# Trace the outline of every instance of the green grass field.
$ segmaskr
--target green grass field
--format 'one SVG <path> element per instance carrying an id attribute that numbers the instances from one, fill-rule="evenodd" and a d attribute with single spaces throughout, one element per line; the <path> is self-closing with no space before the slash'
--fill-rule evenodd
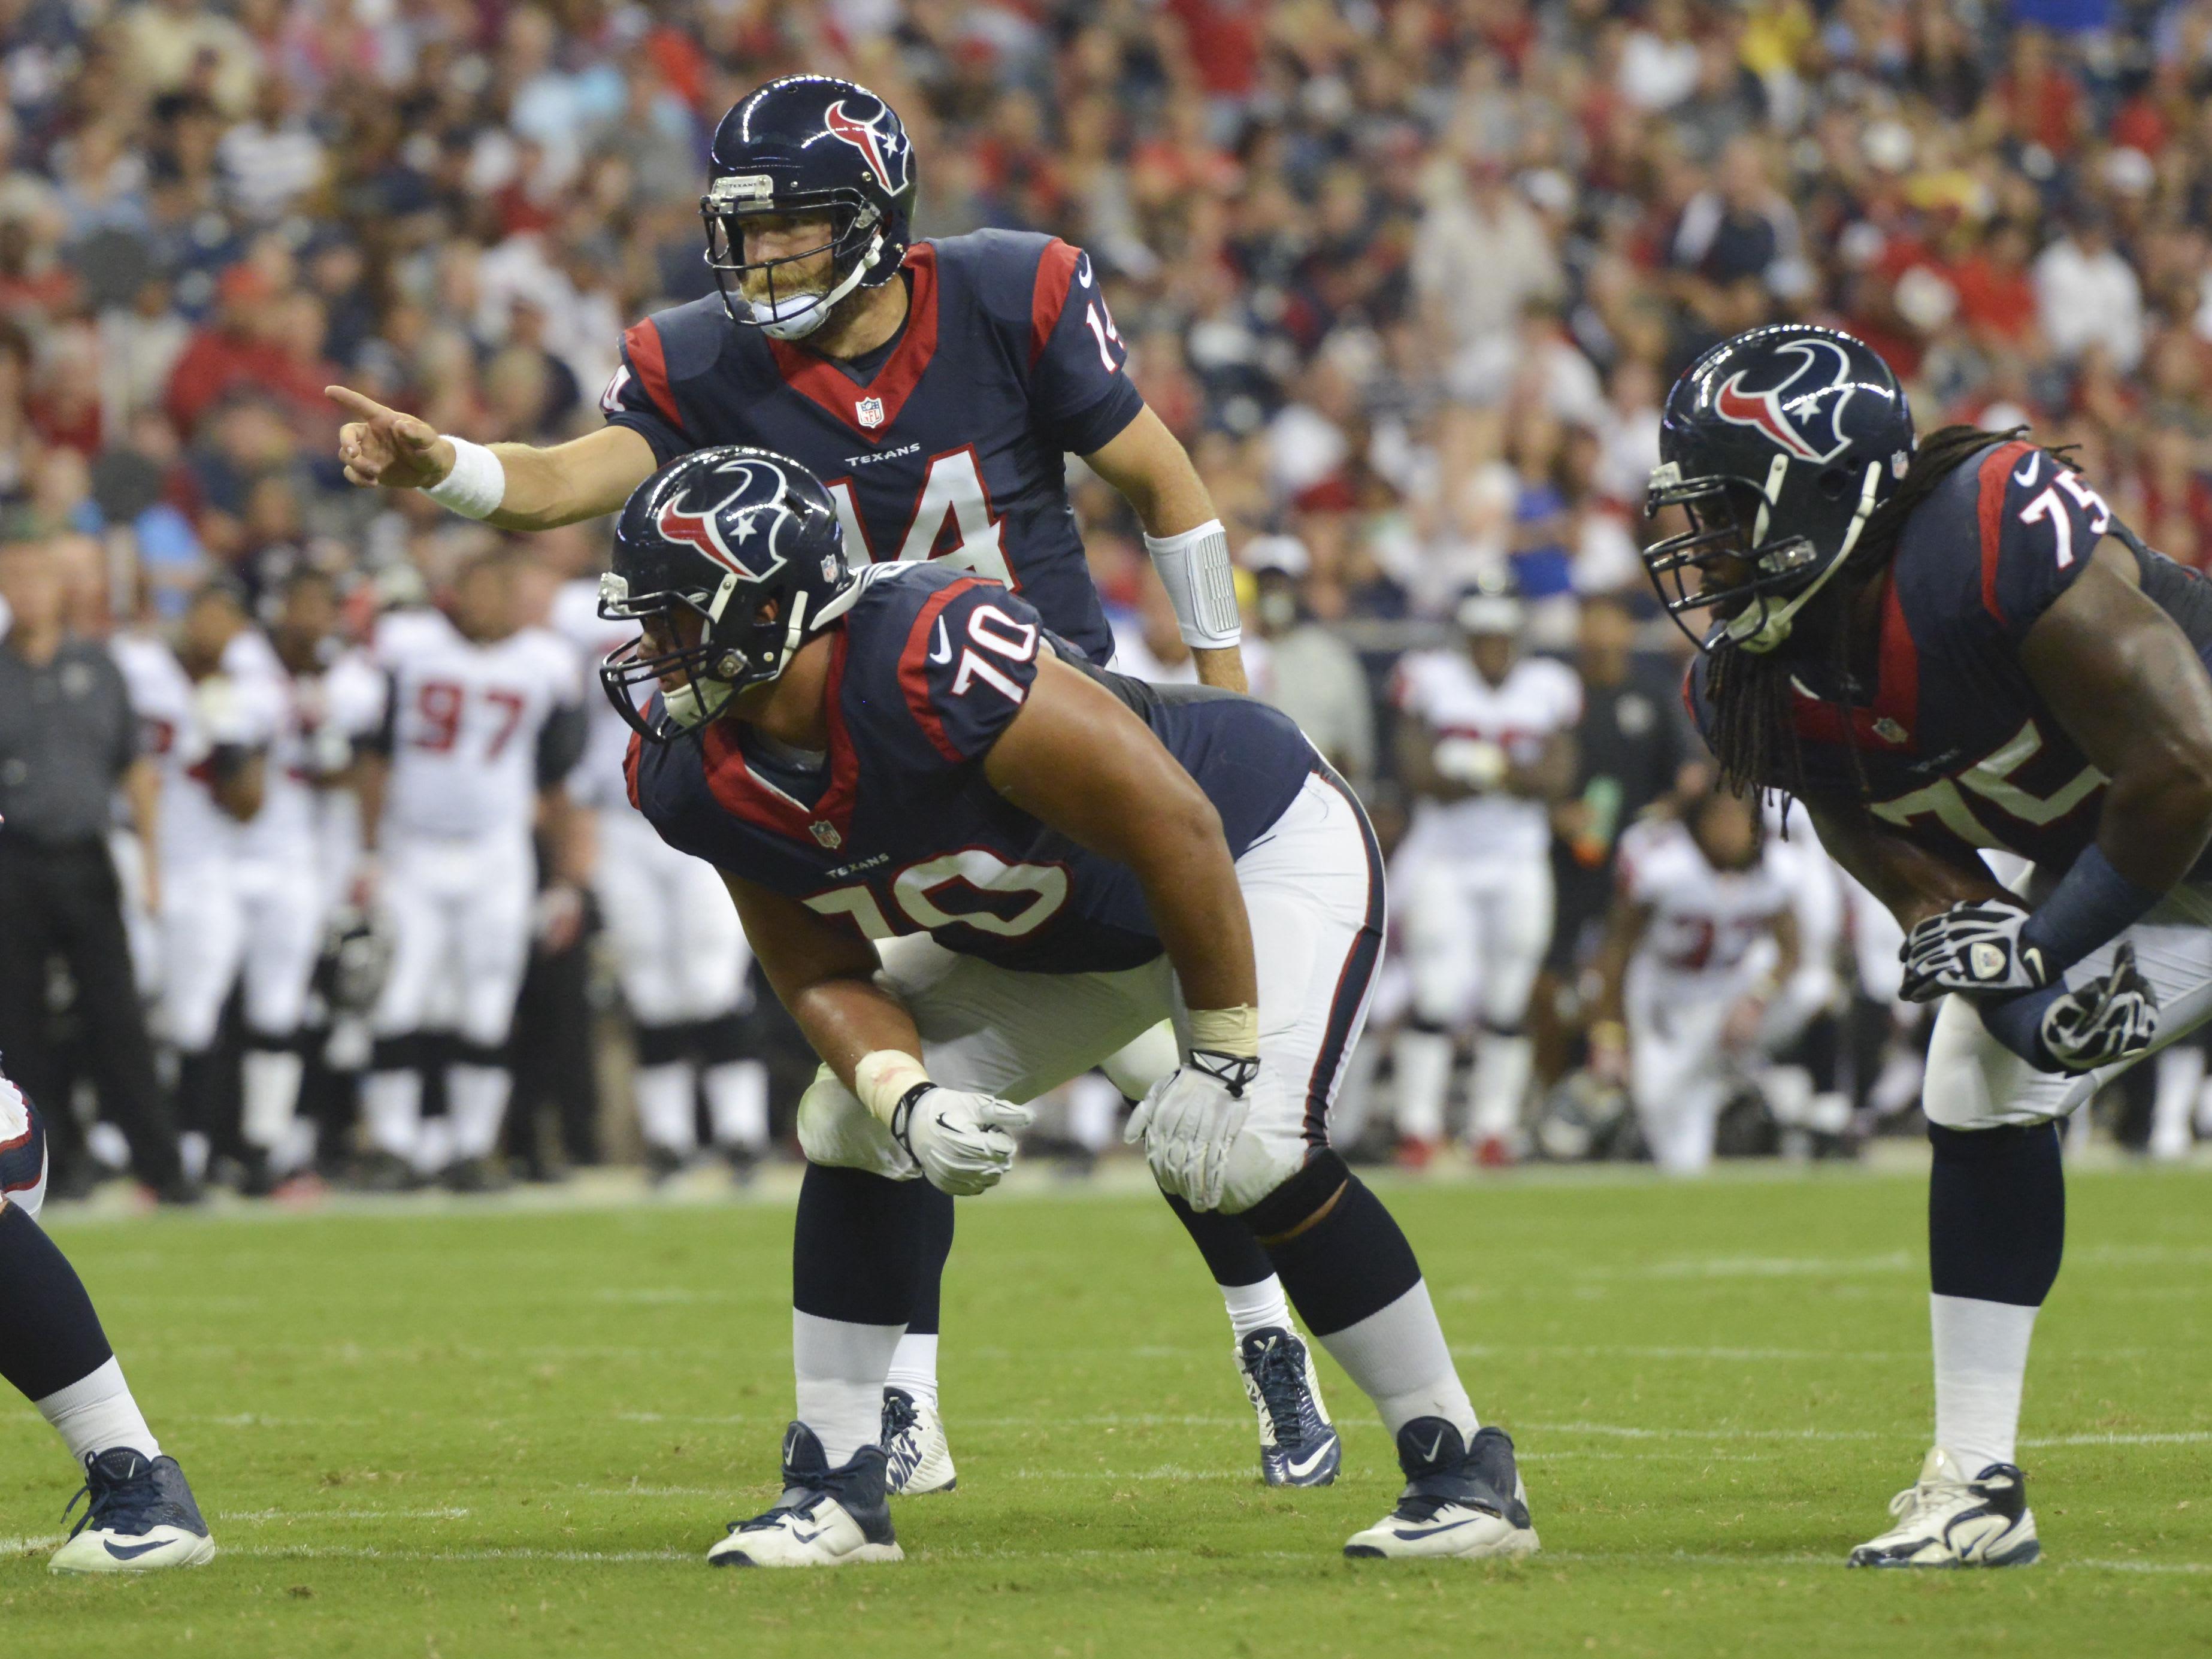
<path id="1" fill-rule="evenodd" d="M 0 1529 L 21 1537 L 0 1560 L 0 1650 L 9 1655 L 402 1655 L 427 1659 L 558 1653 L 1152 1654 L 2179 1654 L 2212 1650 L 2212 1181 L 2124 1170 L 2075 1179 L 2069 1263 L 2039 1334 L 2023 1449 L 2047 1556 L 2029 1571 L 1942 1575 L 1845 1573 L 1840 1559 L 1913 1474 L 1929 1431 L 1920 1181 L 1909 1176 L 1751 1174 L 1680 1187 L 1621 1177 L 1387 1187 L 1423 1259 L 1479 1410 L 1516 1434 L 1546 1553 L 1518 1568 L 1346 1563 L 1340 1540 L 1387 1509 L 1398 1482 L 1382 1431 L 1340 1374 L 1323 1364 L 1348 1451 L 1338 1486 L 1289 1496 L 1262 1488 L 1217 1298 L 1164 1207 L 1139 1194 L 1045 1186 L 966 1201 L 947 1289 L 944 1386 L 961 1491 L 896 1508 L 906 1564 L 815 1575 L 710 1572 L 701 1556 L 727 1521 L 765 1504 L 788 1402 L 787 1198 L 730 1205 L 49 1219 L 91 1286 L 143 1403 L 191 1477 L 223 1553 L 208 1569 L 140 1582 L 54 1580 L 44 1563 L 73 1480 L 58 1443 L 27 1406 L 0 1413 Z"/>

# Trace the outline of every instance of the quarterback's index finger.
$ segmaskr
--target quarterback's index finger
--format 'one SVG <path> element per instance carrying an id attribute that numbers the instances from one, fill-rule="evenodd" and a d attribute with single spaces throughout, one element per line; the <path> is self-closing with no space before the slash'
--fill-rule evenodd
<path id="1" fill-rule="evenodd" d="M 395 412 L 364 395 L 343 386 L 331 385 L 324 388 L 325 395 L 351 413 L 369 420 L 392 416 Z"/>

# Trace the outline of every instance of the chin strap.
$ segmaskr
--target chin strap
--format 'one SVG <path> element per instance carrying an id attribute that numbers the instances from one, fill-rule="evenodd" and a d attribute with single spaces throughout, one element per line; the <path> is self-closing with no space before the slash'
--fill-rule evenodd
<path id="1" fill-rule="evenodd" d="M 758 323 L 762 331 L 773 338 L 787 341 L 804 337 L 817 331 L 827 319 L 834 307 L 857 288 L 866 271 L 872 269 L 882 252 L 883 236 L 880 228 L 872 235 L 869 246 L 848 275 L 830 290 L 815 298 L 812 305 L 790 317 L 775 317 Z"/>
<path id="2" fill-rule="evenodd" d="M 1795 617 L 1844 565 L 1876 507 L 1881 463 L 1869 462 L 1863 478 L 1859 500 L 1837 554 L 1808 586 L 1778 604 L 1764 597 L 1725 626 L 1724 633 L 1747 652 L 1762 655 L 1775 650 L 1790 635 Z M 1766 508 L 1762 507 L 1761 520 L 1763 523 Z"/>

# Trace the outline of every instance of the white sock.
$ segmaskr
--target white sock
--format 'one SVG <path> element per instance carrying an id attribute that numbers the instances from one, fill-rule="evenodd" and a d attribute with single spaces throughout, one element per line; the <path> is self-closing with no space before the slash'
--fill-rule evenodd
<path id="1" fill-rule="evenodd" d="M 1479 1425 L 1467 1391 L 1458 1377 L 1424 1280 L 1383 1309 L 1345 1328 L 1316 1339 L 1373 1402 L 1392 1438 L 1405 1424 L 1422 1417 L 1443 1418 L 1470 1440 Z"/>
<path id="2" fill-rule="evenodd" d="M 204 1178 L 211 1154 L 211 1146 L 209 1136 L 198 1130 L 185 1130 L 179 1137 L 179 1159 L 183 1172 L 187 1180 L 196 1182 Z"/>
<path id="3" fill-rule="evenodd" d="M 248 1048 L 241 1061 L 241 1137 L 250 1145 L 267 1153 L 283 1141 L 295 1115 L 304 1067 L 302 1056 L 293 1051 Z"/>
<path id="4" fill-rule="evenodd" d="M 81 1465 L 92 1455 L 123 1446 L 139 1451 L 149 1461 L 161 1455 L 160 1447 L 131 1392 L 118 1360 L 112 1357 L 84 1377 L 36 1401 L 36 1407 L 63 1437 L 74 1460 Z"/>
<path id="5" fill-rule="evenodd" d="M 868 1325 L 827 1319 L 793 1310 L 793 1321 L 797 1418 L 821 1440 L 829 1466 L 834 1469 L 848 1462 L 860 1448 L 879 1443 L 883 1393 L 889 1369 L 904 1327 L 898 1325 Z"/>
<path id="6" fill-rule="evenodd" d="M 362 1115 L 368 1140 L 375 1149 L 411 1162 L 416 1158 L 421 1130 L 421 1077 L 415 1070 L 372 1071 L 364 1080 L 362 1091 Z"/>
<path id="7" fill-rule="evenodd" d="M 637 1068 L 634 1087 L 641 1134 L 649 1146 L 682 1156 L 688 1156 L 696 1147 L 693 1073 L 689 1061 L 678 1060 Z"/>
<path id="8" fill-rule="evenodd" d="M 511 1073 L 504 1067 L 457 1063 L 447 1067 L 447 1083 L 454 1158 L 461 1161 L 490 1157 L 498 1141 L 512 1087 Z"/>
<path id="9" fill-rule="evenodd" d="M 900 1337 L 890 1364 L 885 1386 L 904 1389 L 911 1396 L 934 1407 L 938 1400 L 937 1362 L 939 1338 L 937 1333 L 921 1334 L 908 1332 Z"/>
<path id="10" fill-rule="evenodd" d="M 2169 1048 L 2158 1057 L 2155 1091 L 2148 1150 L 2154 1158 L 2185 1158 L 2194 1143 L 2192 1116 L 2206 1074 L 2206 1054 L 2202 1048 L 2191 1042 Z"/>
<path id="11" fill-rule="evenodd" d="M 1399 1033 L 1395 1042 L 1396 1107 L 1396 1125 L 1401 1137 L 1432 1142 L 1443 1139 L 1446 1095 L 1449 1088 L 1455 1050 L 1453 1039 L 1441 1033 L 1409 1028 Z"/>
<path id="12" fill-rule="evenodd" d="M 719 1063 L 706 1069 L 703 1083 L 714 1141 L 718 1146 L 757 1150 L 765 1147 L 769 1139 L 769 1073 L 764 1061 L 743 1059 Z"/>
<path id="13" fill-rule="evenodd" d="M 1244 1338 L 1257 1330 L 1271 1328 L 1292 1329 L 1290 1309 L 1279 1278 L 1272 1273 L 1261 1280 L 1246 1285 L 1218 1285 L 1232 1328 L 1234 1339 L 1240 1346 Z"/>
<path id="14" fill-rule="evenodd" d="M 454 1159 L 453 1120 L 448 1115 L 421 1120 L 410 1152 L 406 1155 L 416 1176 L 427 1179 L 441 1174 Z"/>
<path id="15" fill-rule="evenodd" d="M 1951 1452 L 1971 1478 L 1992 1463 L 2015 1462 L 2016 1435 L 2026 1368 L 2038 1308 L 1930 1293 L 1930 1309 L 1935 1367 L 1936 1443 Z"/>
<path id="16" fill-rule="evenodd" d="M 1533 1041 L 1525 1036 L 1505 1036 L 1486 1030 L 1479 1039 L 1471 1086 L 1470 1139 L 1510 1135 L 1521 1124 L 1523 1103 L 1533 1071 Z"/>

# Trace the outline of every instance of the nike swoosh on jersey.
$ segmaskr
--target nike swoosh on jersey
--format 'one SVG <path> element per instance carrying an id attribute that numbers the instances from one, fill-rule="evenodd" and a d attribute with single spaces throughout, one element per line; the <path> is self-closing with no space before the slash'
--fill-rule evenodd
<path id="1" fill-rule="evenodd" d="M 143 1544 L 133 1546 L 119 1546 L 112 1540 L 103 1540 L 103 1546 L 110 1555 L 118 1560 L 128 1560 L 136 1559 L 163 1547 L 170 1540 L 156 1540 Z"/>
<path id="2" fill-rule="evenodd" d="M 936 646 L 927 658 L 931 665 L 941 665 L 949 662 L 952 658 L 945 622 L 940 617 L 936 622 Z"/>
<path id="3" fill-rule="evenodd" d="M 2033 486 L 2039 474 L 2041 456 L 2039 453 L 2032 453 L 2027 459 L 2021 469 L 2013 475 L 2014 482 L 2025 486 Z"/>

